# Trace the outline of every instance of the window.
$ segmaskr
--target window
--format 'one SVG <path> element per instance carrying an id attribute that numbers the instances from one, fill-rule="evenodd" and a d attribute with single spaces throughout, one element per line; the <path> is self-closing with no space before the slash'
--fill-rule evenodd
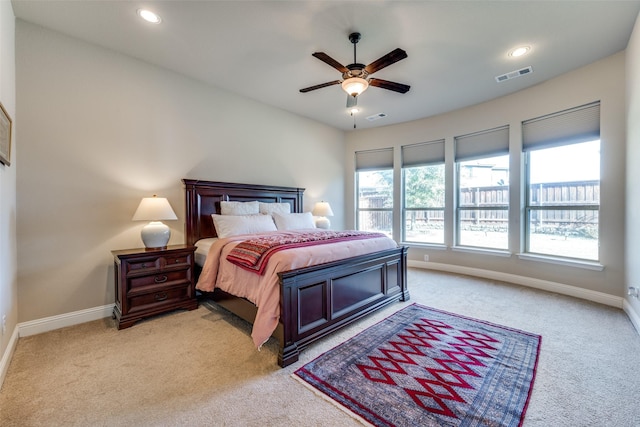
<path id="1" fill-rule="evenodd" d="M 357 193 L 356 216 L 356 226 L 357 230 L 383 232 L 392 238 L 393 231 L 393 148 L 356 152 L 356 187 Z"/>
<path id="2" fill-rule="evenodd" d="M 509 181 L 509 127 L 498 128 L 455 138 L 457 181 L 456 216 L 456 245 L 483 248 L 503 250 L 508 249 Z"/>
<path id="3" fill-rule="evenodd" d="M 445 197 L 444 154 L 444 140 L 432 142 L 402 146 L 403 207 L 402 218 L 402 240 L 406 242 L 444 244 L 444 219 Z"/>
<path id="4" fill-rule="evenodd" d="M 525 251 L 529 253 L 594 261 L 599 260 L 600 151 L 599 129 L 600 117 L 600 103 L 596 103 L 528 121 L 523 123 L 523 147 L 525 151 L 527 190 L 525 211 L 526 223 Z"/>

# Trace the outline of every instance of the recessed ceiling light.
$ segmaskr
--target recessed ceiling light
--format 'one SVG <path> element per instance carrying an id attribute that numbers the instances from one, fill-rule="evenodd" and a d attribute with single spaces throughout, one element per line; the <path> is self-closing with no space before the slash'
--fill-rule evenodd
<path id="1" fill-rule="evenodd" d="M 510 51 L 508 55 L 512 57 L 519 57 L 524 55 L 530 51 L 530 46 L 520 46 Z"/>
<path id="2" fill-rule="evenodd" d="M 151 11 L 144 9 L 138 9 L 137 12 L 140 17 L 146 21 L 150 23 L 157 24 L 161 23 L 162 19 L 158 15 Z"/>

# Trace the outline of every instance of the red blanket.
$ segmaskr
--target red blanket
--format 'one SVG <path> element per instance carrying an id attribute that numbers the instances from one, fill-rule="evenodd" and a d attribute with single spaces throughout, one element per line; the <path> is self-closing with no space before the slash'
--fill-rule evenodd
<path id="1" fill-rule="evenodd" d="M 384 234 L 361 231 L 349 230 L 351 231 L 323 231 L 303 232 L 293 235 L 269 235 L 244 241 L 238 244 L 227 256 L 227 260 L 245 269 L 256 273 L 262 275 L 266 267 L 267 262 L 271 255 L 278 251 L 292 248 L 315 245 L 332 243 L 341 241 L 373 238 L 386 236 Z"/>

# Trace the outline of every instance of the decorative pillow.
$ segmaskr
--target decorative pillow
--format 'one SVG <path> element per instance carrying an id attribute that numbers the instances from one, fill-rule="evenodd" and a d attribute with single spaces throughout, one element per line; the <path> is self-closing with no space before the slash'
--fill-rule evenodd
<path id="1" fill-rule="evenodd" d="M 257 201 L 244 202 L 230 201 L 221 201 L 221 215 L 254 215 L 259 214 L 259 202 Z"/>
<path id="2" fill-rule="evenodd" d="M 222 238 L 245 234 L 262 233 L 260 232 L 276 231 L 277 229 L 271 216 L 267 215 L 224 215 L 212 214 L 214 224 L 218 237 Z"/>
<path id="3" fill-rule="evenodd" d="M 291 205 L 288 203 L 267 203 L 259 202 L 259 213 L 264 214 L 270 215 L 274 213 L 285 214 L 289 214 L 291 211 Z"/>
<path id="4" fill-rule="evenodd" d="M 292 213 L 284 214 L 274 213 L 272 215 L 278 230 L 291 230 L 315 228 L 314 220 L 311 212 L 307 212 L 303 213 Z"/>

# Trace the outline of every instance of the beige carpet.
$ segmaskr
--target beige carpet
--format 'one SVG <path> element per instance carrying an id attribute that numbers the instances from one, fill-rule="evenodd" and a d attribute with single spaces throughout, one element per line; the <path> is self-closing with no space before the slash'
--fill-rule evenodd
<path id="1" fill-rule="evenodd" d="M 640 426 L 640 337 L 624 313 L 620 310 L 559 295 L 477 278 L 411 269 L 409 275 L 410 302 L 395 304 L 325 339 L 303 352 L 301 361 L 285 369 L 277 367 L 276 344 L 271 341 L 258 353 L 252 346 L 249 326 L 216 306 L 207 304 L 191 312 L 179 311 L 142 322 L 119 332 L 110 318 L 20 339 L 0 394 L 0 426 L 356 426 L 361 424 L 292 378 L 291 373 L 301 365 L 407 304 L 415 302 L 543 335 L 542 346 L 534 389 L 524 426 Z"/>

